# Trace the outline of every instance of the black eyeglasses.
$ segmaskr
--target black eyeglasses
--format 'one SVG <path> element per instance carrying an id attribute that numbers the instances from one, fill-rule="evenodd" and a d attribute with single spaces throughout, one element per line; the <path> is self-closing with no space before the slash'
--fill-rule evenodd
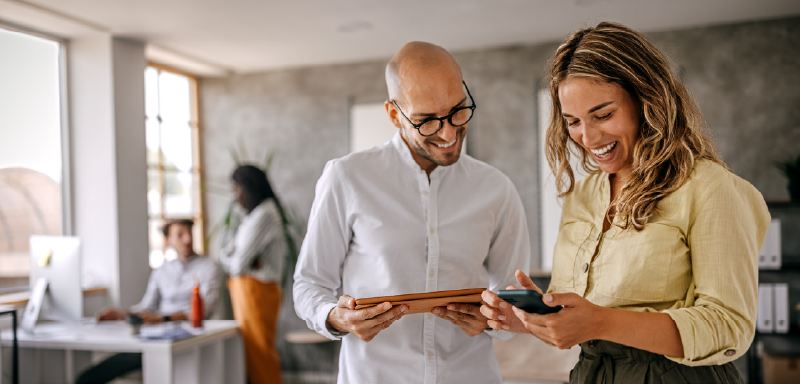
<path id="1" fill-rule="evenodd" d="M 423 136 L 431 136 L 436 134 L 443 126 L 444 120 L 447 120 L 452 126 L 457 127 L 463 126 L 469 122 L 473 116 L 476 106 L 474 100 L 471 95 L 465 82 L 462 82 L 472 105 L 458 108 L 448 115 L 440 118 L 429 118 L 418 124 L 414 124 L 404 113 L 397 103 L 393 100 L 391 100 L 407 121 Z"/>

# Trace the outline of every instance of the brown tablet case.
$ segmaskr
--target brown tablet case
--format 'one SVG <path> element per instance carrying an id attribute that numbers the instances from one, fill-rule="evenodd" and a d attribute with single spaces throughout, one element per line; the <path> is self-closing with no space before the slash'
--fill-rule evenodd
<path id="1" fill-rule="evenodd" d="M 422 313 L 429 312 L 435 307 L 440 306 L 445 306 L 451 303 L 481 303 L 481 294 L 486 288 L 474 288 L 472 289 L 467 289 L 431 292 L 378 297 L 358 299 L 356 301 L 356 309 L 361 309 L 371 307 L 385 302 L 389 302 L 394 306 L 404 304 L 408 306 L 409 310 L 406 314 Z"/>

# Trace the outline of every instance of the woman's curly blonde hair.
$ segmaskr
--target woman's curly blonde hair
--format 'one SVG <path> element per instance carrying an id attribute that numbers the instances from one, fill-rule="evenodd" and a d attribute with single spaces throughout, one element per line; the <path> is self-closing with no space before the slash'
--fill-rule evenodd
<path id="1" fill-rule="evenodd" d="M 581 166 L 587 173 L 596 172 L 598 168 L 588 151 L 571 139 L 561 108 L 558 92 L 559 85 L 568 77 L 581 77 L 621 85 L 641 106 L 642 122 L 634 148 L 632 170 L 630 177 L 609 207 L 615 207 L 625 229 L 632 227 L 638 231 L 642 230 L 648 219 L 656 212 L 659 201 L 685 184 L 690 176 L 696 160 L 708 159 L 726 167 L 708 136 L 704 133 L 705 123 L 698 108 L 685 87 L 671 70 L 666 57 L 640 33 L 620 24 L 604 21 L 595 27 L 580 30 L 573 34 L 557 50 L 549 71 L 549 87 L 552 103 L 550 123 L 547 131 L 545 153 L 554 175 L 560 198 L 573 191 L 575 182 L 574 173 L 570 165 L 570 156 L 580 154 Z"/>

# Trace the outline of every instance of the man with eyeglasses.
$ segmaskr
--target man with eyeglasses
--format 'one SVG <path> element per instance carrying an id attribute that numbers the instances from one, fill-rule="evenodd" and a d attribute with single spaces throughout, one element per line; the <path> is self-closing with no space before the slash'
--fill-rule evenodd
<path id="1" fill-rule="evenodd" d="M 414 41 L 404 46 L 386 67 L 386 80 L 390 99 L 385 102 L 386 112 L 398 131 L 392 140 L 375 148 L 328 162 L 318 182 L 307 233 L 295 271 L 294 299 L 296 312 L 312 329 L 331 339 L 342 339 L 338 378 L 341 383 L 502 383 L 492 346 L 492 337 L 507 339 L 511 334 L 489 329 L 477 305 L 456 303 L 432 309 L 432 313 L 403 316 L 409 307 L 385 303 L 357 311 L 354 298 L 482 287 L 495 291 L 515 284 L 514 271 L 528 271 L 530 247 L 524 211 L 514 185 L 501 171 L 461 153 L 468 125 L 477 107 L 452 56 L 440 46 Z M 343 294 L 338 299 L 335 295 L 340 286 Z"/>

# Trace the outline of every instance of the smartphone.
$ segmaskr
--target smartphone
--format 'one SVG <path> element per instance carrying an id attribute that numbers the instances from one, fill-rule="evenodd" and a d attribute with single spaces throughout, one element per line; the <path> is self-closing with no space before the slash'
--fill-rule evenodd
<path id="1" fill-rule="evenodd" d="M 538 314 L 546 314 L 555 313 L 561 310 L 563 306 L 550 307 L 543 302 L 542 294 L 533 290 L 500 290 L 498 293 L 498 297 L 508 303 L 529 313 Z"/>

